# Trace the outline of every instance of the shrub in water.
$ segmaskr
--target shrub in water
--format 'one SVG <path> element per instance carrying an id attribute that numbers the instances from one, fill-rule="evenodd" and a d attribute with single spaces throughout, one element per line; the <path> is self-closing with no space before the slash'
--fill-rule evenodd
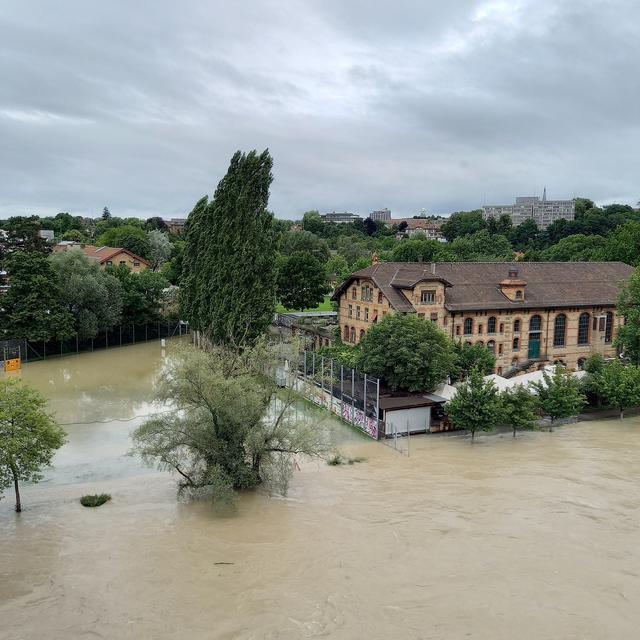
<path id="1" fill-rule="evenodd" d="M 86 495 L 81 497 L 80 501 L 83 506 L 88 507 L 95 507 L 100 506 L 110 500 L 111 496 L 108 494 L 95 494 L 93 495 Z"/>

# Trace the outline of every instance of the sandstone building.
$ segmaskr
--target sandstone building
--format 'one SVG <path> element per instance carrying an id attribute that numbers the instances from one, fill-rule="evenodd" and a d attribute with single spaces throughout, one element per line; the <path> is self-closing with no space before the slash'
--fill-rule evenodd
<path id="1" fill-rule="evenodd" d="M 343 342 L 357 344 L 368 328 L 389 313 L 416 313 L 420 317 L 434 322 L 453 339 L 486 346 L 496 355 L 496 374 L 510 375 L 538 368 L 544 364 L 560 362 L 572 369 L 580 368 L 590 353 L 598 352 L 606 357 L 615 356 L 614 340 L 621 319 L 615 316 L 615 307 L 620 285 L 633 273 L 633 268 L 621 262 L 529 263 L 378 263 L 354 273 L 334 292 L 333 299 L 339 302 L 339 324 Z"/>

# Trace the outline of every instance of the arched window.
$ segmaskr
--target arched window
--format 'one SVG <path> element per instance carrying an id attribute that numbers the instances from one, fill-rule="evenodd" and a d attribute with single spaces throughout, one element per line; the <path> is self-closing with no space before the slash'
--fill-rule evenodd
<path id="1" fill-rule="evenodd" d="M 566 340 L 566 314 L 558 314 L 555 319 L 554 326 L 554 334 L 553 343 L 554 347 L 560 347 L 565 346 Z"/>
<path id="2" fill-rule="evenodd" d="M 518 365 L 519 361 L 517 357 L 514 357 L 511 362 L 511 366 L 514 367 L 516 367 Z"/>
<path id="3" fill-rule="evenodd" d="M 605 343 L 611 343 L 613 335 L 613 317 L 614 317 L 612 312 L 608 312 L 606 315 L 605 334 Z"/>
<path id="4" fill-rule="evenodd" d="M 345 325 L 344 330 L 344 339 L 345 341 L 349 341 L 349 327 Z"/>
<path id="5" fill-rule="evenodd" d="M 529 325 L 529 330 L 532 331 L 539 331 L 541 330 L 541 326 L 542 320 L 540 315 L 535 315 L 531 317 Z"/>
<path id="6" fill-rule="evenodd" d="M 586 360 L 585 358 L 579 358 L 577 362 L 577 366 L 579 370 L 583 370 Z"/>
<path id="7" fill-rule="evenodd" d="M 475 344 L 482 346 L 484 346 L 484 342 L 481 340 L 479 341 Z"/>
<path id="8" fill-rule="evenodd" d="M 364 337 L 365 333 L 365 331 L 364 329 L 360 329 L 360 333 L 359 336 L 360 340 Z"/>
<path id="9" fill-rule="evenodd" d="M 521 330 L 521 320 L 519 319 L 515 319 L 513 327 L 514 333 L 519 333 Z"/>
<path id="10" fill-rule="evenodd" d="M 518 337 L 516 337 L 513 339 L 512 350 L 514 351 L 518 351 L 520 347 L 520 341 Z"/>
<path id="11" fill-rule="evenodd" d="M 356 339 L 356 329 L 353 327 L 351 327 L 350 332 L 350 342 L 355 343 Z"/>
<path id="12" fill-rule="evenodd" d="M 523 294 L 522 290 L 517 290 L 515 294 L 515 299 L 518 300 L 522 300 L 523 296 Z"/>
<path id="13" fill-rule="evenodd" d="M 466 318 L 464 321 L 464 335 L 468 335 L 472 334 L 473 328 L 473 322 L 472 318 Z"/>
<path id="14" fill-rule="evenodd" d="M 492 334 L 496 333 L 496 318 L 492 316 L 493 317 L 489 317 L 487 324 L 487 333 Z"/>
<path id="15" fill-rule="evenodd" d="M 502 355 L 503 351 L 503 345 L 504 344 L 500 343 L 498 345 L 498 354 Z"/>
<path id="16" fill-rule="evenodd" d="M 578 328 L 578 332 L 577 345 L 584 345 L 589 344 L 590 318 L 589 313 L 583 313 L 579 317 Z"/>
<path id="17" fill-rule="evenodd" d="M 493 340 L 489 340 L 487 343 L 487 349 L 493 353 L 495 353 L 495 341 Z"/>

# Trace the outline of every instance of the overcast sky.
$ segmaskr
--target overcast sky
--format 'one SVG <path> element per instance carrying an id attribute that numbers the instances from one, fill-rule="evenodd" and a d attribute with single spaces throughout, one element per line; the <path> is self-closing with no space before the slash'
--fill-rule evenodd
<path id="1" fill-rule="evenodd" d="M 454 0 L 275 0 L 227 1 L 111 0 L 101 3 L 84 0 L 4 0 L 0 5 L 0 216 L 66 212 L 97 216 L 106 204 L 115 216 L 184 216 L 204 193 L 211 194 L 235 150 L 270 149 L 275 161 L 270 207 L 279 217 L 298 218 L 306 209 L 367 212 L 387 206 L 395 214 L 440 213 L 511 201 L 517 195 L 540 194 L 546 184 L 549 197 L 589 196 L 600 202 L 640 200 L 640 2 L 636 0 Z"/>

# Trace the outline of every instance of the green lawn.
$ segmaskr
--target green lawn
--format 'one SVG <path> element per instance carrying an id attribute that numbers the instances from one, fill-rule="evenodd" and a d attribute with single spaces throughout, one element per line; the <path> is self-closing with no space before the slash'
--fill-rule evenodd
<path id="1" fill-rule="evenodd" d="M 303 311 L 307 312 L 318 311 L 333 311 L 333 306 L 329 296 L 325 296 L 323 302 L 318 305 L 317 307 L 304 309 Z M 301 310 L 295 309 L 285 309 L 280 303 L 276 308 L 276 312 L 281 313 L 295 312 L 299 312 Z"/>

